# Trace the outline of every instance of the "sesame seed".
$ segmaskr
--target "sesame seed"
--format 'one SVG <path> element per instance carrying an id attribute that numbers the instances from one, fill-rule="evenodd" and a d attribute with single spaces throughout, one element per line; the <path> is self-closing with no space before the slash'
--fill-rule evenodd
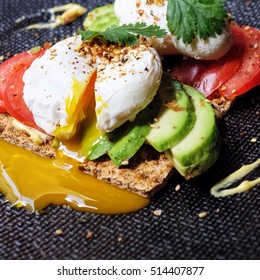
<path id="1" fill-rule="evenodd" d="M 162 210 L 161 209 L 157 209 L 152 213 L 156 216 L 161 216 L 162 214 Z"/>
<path id="2" fill-rule="evenodd" d="M 202 212 L 198 214 L 198 217 L 201 218 L 205 218 L 208 214 L 208 212 Z"/>
<path id="3" fill-rule="evenodd" d="M 63 234 L 63 230 L 62 229 L 58 229 L 55 231 L 55 235 L 62 235 Z"/>

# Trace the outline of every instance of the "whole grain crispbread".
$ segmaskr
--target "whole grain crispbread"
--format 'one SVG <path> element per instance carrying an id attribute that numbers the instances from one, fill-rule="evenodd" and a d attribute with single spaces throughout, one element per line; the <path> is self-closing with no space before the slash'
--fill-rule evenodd
<path id="1" fill-rule="evenodd" d="M 128 165 L 117 168 L 108 157 L 104 157 L 97 161 L 86 161 L 79 167 L 82 171 L 90 175 L 94 175 L 97 179 L 105 181 L 117 186 L 120 188 L 129 190 L 145 197 L 150 197 L 157 191 L 162 188 L 168 179 L 172 176 L 174 168 L 172 162 L 166 157 L 164 153 L 160 153 L 156 151 L 150 146 L 144 145 L 129 162 Z"/>
<path id="2" fill-rule="evenodd" d="M 14 125 L 14 118 L 12 117 L 8 114 L 2 114 L 4 113 L 0 114 L 0 139 L 1 139 L 33 152 L 43 157 L 51 158 L 55 158 L 56 154 L 55 150 L 52 145 L 52 137 L 48 135 L 47 134 L 44 140 L 43 143 L 39 144 L 35 144 L 26 130 L 21 129 L 17 129 Z"/>
<path id="3" fill-rule="evenodd" d="M 103 157 L 99 160 L 95 161 L 86 161 L 82 164 L 79 164 L 79 169 L 87 174 L 95 176 L 98 180 L 102 180 L 120 188 L 125 189 L 146 197 L 151 196 L 160 188 L 163 187 L 167 180 L 173 173 L 173 166 L 171 161 L 166 157 L 164 153 L 157 153 L 152 147 L 144 145 L 132 159 L 130 160 L 128 165 L 123 167 L 117 168 L 108 157 Z M 56 158 L 56 151 L 52 144 L 53 140 L 51 136 L 46 135 L 45 141 L 40 144 L 36 144 L 31 138 L 28 132 L 22 129 L 18 129 L 14 124 L 14 118 L 7 114 L 0 114 L 0 139 L 4 140 L 33 152 L 43 157 L 50 158 Z"/>

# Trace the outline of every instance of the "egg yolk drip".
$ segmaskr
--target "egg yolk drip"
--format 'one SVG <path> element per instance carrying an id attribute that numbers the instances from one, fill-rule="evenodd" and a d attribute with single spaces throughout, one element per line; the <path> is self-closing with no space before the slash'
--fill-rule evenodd
<path id="1" fill-rule="evenodd" d="M 73 152 L 78 159 L 84 155 L 87 155 L 91 150 L 95 142 L 99 140 L 102 135 L 97 127 L 97 119 L 95 111 L 95 107 L 96 101 L 94 95 L 91 95 L 88 106 L 86 111 L 87 117 L 80 125 L 80 129 L 78 129 L 77 133 L 71 138 L 67 140 L 61 140 L 59 145 L 59 149 L 63 151 L 63 153 L 68 153 L 68 156 L 73 157 Z"/>
<path id="2" fill-rule="evenodd" d="M 68 205 L 77 210 L 105 214 L 111 214 L 126 213 L 136 211 L 144 207 L 149 203 L 149 199 L 140 196 L 120 189 L 86 174 L 79 170 L 79 158 L 81 154 L 82 143 L 90 148 L 93 142 L 100 137 L 100 133 L 96 126 L 94 87 L 94 82 L 96 78 L 96 71 L 91 77 L 85 89 L 82 91 L 82 84 L 75 81 L 71 98 L 66 101 L 66 106 L 69 117 L 67 126 L 61 128 L 56 131 L 58 135 L 75 134 L 70 139 L 62 140 L 59 144 L 56 151 L 57 157 L 54 159 L 43 158 L 31 152 L 4 141 L 0 139 L 0 190 L 13 205 L 19 207 L 25 207 L 32 211 L 39 211 L 51 204 L 58 205 Z M 80 125 L 79 131 L 73 124 L 75 120 L 81 120 L 87 118 Z M 84 94 L 73 94 L 82 92 Z"/>
<path id="3" fill-rule="evenodd" d="M 67 125 L 63 126 L 58 126 L 52 134 L 57 137 L 63 139 L 68 139 L 73 136 L 77 132 L 78 124 L 86 118 L 86 111 L 94 94 L 94 86 L 97 74 L 96 70 L 91 76 L 87 83 L 77 81 L 75 78 L 73 78 L 72 91 L 71 95 L 66 99 L 66 112 L 68 116 L 67 121 Z"/>
<path id="4" fill-rule="evenodd" d="M 149 200 L 124 190 L 119 189 L 106 183 L 99 181 L 93 177 L 85 174 L 78 169 L 78 162 L 59 153 L 56 159 L 49 159 L 41 157 L 26 150 L 4 141 L 0 139 L 0 189 L 1 193 L 5 194 L 7 200 L 15 206 L 19 207 L 23 206 L 32 211 L 38 211 L 43 209 L 50 204 L 59 205 L 68 205 L 77 210 L 105 214 L 110 214 L 125 213 L 135 211 L 144 207 L 148 204 Z"/>

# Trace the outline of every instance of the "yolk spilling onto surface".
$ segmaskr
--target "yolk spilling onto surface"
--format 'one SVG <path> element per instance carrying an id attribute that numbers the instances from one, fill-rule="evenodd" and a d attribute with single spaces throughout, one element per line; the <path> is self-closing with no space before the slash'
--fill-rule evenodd
<path id="1" fill-rule="evenodd" d="M 68 205 L 77 210 L 103 214 L 113 214 L 126 213 L 136 211 L 144 207 L 149 203 L 149 199 L 137 195 L 110 185 L 84 173 L 78 169 L 79 162 L 72 157 L 79 158 L 82 156 L 81 145 L 83 144 L 86 149 L 90 149 L 94 140 L 99 138 L 100 134 L 96 127 L 95 108 L 95 99 L 93 94 L 84 94 L 84 98 L 90 98 L 83 102 L 88 105 L 87 113 L 88 117 L 85 121 L 85 124 L 75 137 L 67 141 L 63 141 L 60 145 L 56 159 L 49 159 L 41 157 L 31 152 L 1 140 L 0 141 L 0 192 L 4 193 L 9 201 L 16 206 L 24 206 L 32 211 L 41 210 L 51 204 L 58 205 Z M 70 157 L 63 155 L 67 153 Z"/>
<path id="2" fill-rule="evenodd" d="M 41 210 L 50 204 L 59 205 L 66 204 L 77 210 L 105 214 L 125 213 L 139 210 L 148 204 L 149 200 L 129 192 L 122 190 L 103 182 L 99 181 L 93 177 L 85 174 L 78 169 L 78 162 L 70 158 L 64 156 L 53 160 L 44 158 L 2 140 L 0 140 L 0 191 L 5 194 L 7 199 L 15 206 L 24 206 L 32 211 Z"/>
<path id="3" fill-rule="evenodd" d="M 146 206 L 150 200 L 124 190 L 121 190 L 84 173 L 78 169 L 79 163 L 75 158 L 81 158 L 82 154 L 82 144 L 86 150 L 90 149 L 93 142 L 101 136 L 96 127 L 94 90 L 94 82 L 96 78 L 96 73 L 93 73 L 88 83 L 83 85 L 74 81 L 73 86 L 73 94 L 66 104 L 67 112 L 69 117 L 67 126 L 60 127 L 56 132 L 56 136 L 68 138 L 75 134 L 72 138 L 61 143 L 58 150 L 56 159 L 49 159 L 41 157 L 31 152 L 1 140 L 0 141 L 0 190 L 13 205 L 19 207 L 23 206 L 32 211 L 39 211 L 51 204 L 58 205 L 68 205 L 77 210 L 103 214 L 113 214 L 126 213 L 136 211 Z M 77 126 L 74 124 L 85 118 L 86 113 L 88 118 L 84 122 L 84 126 L 76 134 Z"/>

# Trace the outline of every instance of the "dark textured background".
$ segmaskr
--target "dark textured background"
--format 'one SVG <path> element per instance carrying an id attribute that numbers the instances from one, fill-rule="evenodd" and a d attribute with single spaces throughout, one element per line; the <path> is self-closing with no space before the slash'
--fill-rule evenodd
<path id="1" fill-rule="evenodd" d="M 205 174 L 199 178 L 188 183 L 183 180 L 180 176 L 176 175 L 159 194 L 157 194 L 148 207 L 136 213 L 112 216 L 99 215 L 77 212 L 71 209 L 49 206 L 43 214 L 31 214 L 22 209 L 12 209 L 0 194 L 0 259 L 260 259 L 260 222 L 259 218 L 260 200 L 260 188 L 255 188 L 248 192 L 223 199 L 217 199 L 210 196 L 209 191 L 211 186 L 225 176 L 237 169 L 243 164 L 251 163 L 259 157 L 259 87 L 239 99 L 220 125 L 221 134 L 223 138 L 223 145 L 221 155 L 217 163 Z M 47 30 L 21 30 L 29 24 L 48 20 L 48 15 L 41 12 L 41 8 L 48 8 L 69 2 L 64 0 L 48 1 L 0 0 L 0 55 L 14 54 L 40 44 L 46 41 L 54 41 L 74 32 L 82 25 L 82 17 L 70 25 Z M 260 1 L 241 1 L 227 1 L 227 7 L 238 23 L 252 25 L 259 28 L 259 21 Z M 110 1 L 81 1 L 76 1 L 90 9 Z M 205 219 L 198 219 L 198 214 L 204 211 L 210 212 Z M 152 213 L 157 209 L 162 209 L 162 214 L 159 218 Z M 93 232 L 93 239 L 87 239 L 85 235 L 88 230 Z M 55 229 L 63 229 L 63 235 L 54 235 Z M 15 24 L 15 19 L 26 16 L 25 20 Z M 175 192 L 176 184 L 181 184 L 181 191 Z M 249 141 L 254 137 L 258 137 L 258 142 L 254 143 Z M 255 177 L 257 172 L 250 177 Z"/>

